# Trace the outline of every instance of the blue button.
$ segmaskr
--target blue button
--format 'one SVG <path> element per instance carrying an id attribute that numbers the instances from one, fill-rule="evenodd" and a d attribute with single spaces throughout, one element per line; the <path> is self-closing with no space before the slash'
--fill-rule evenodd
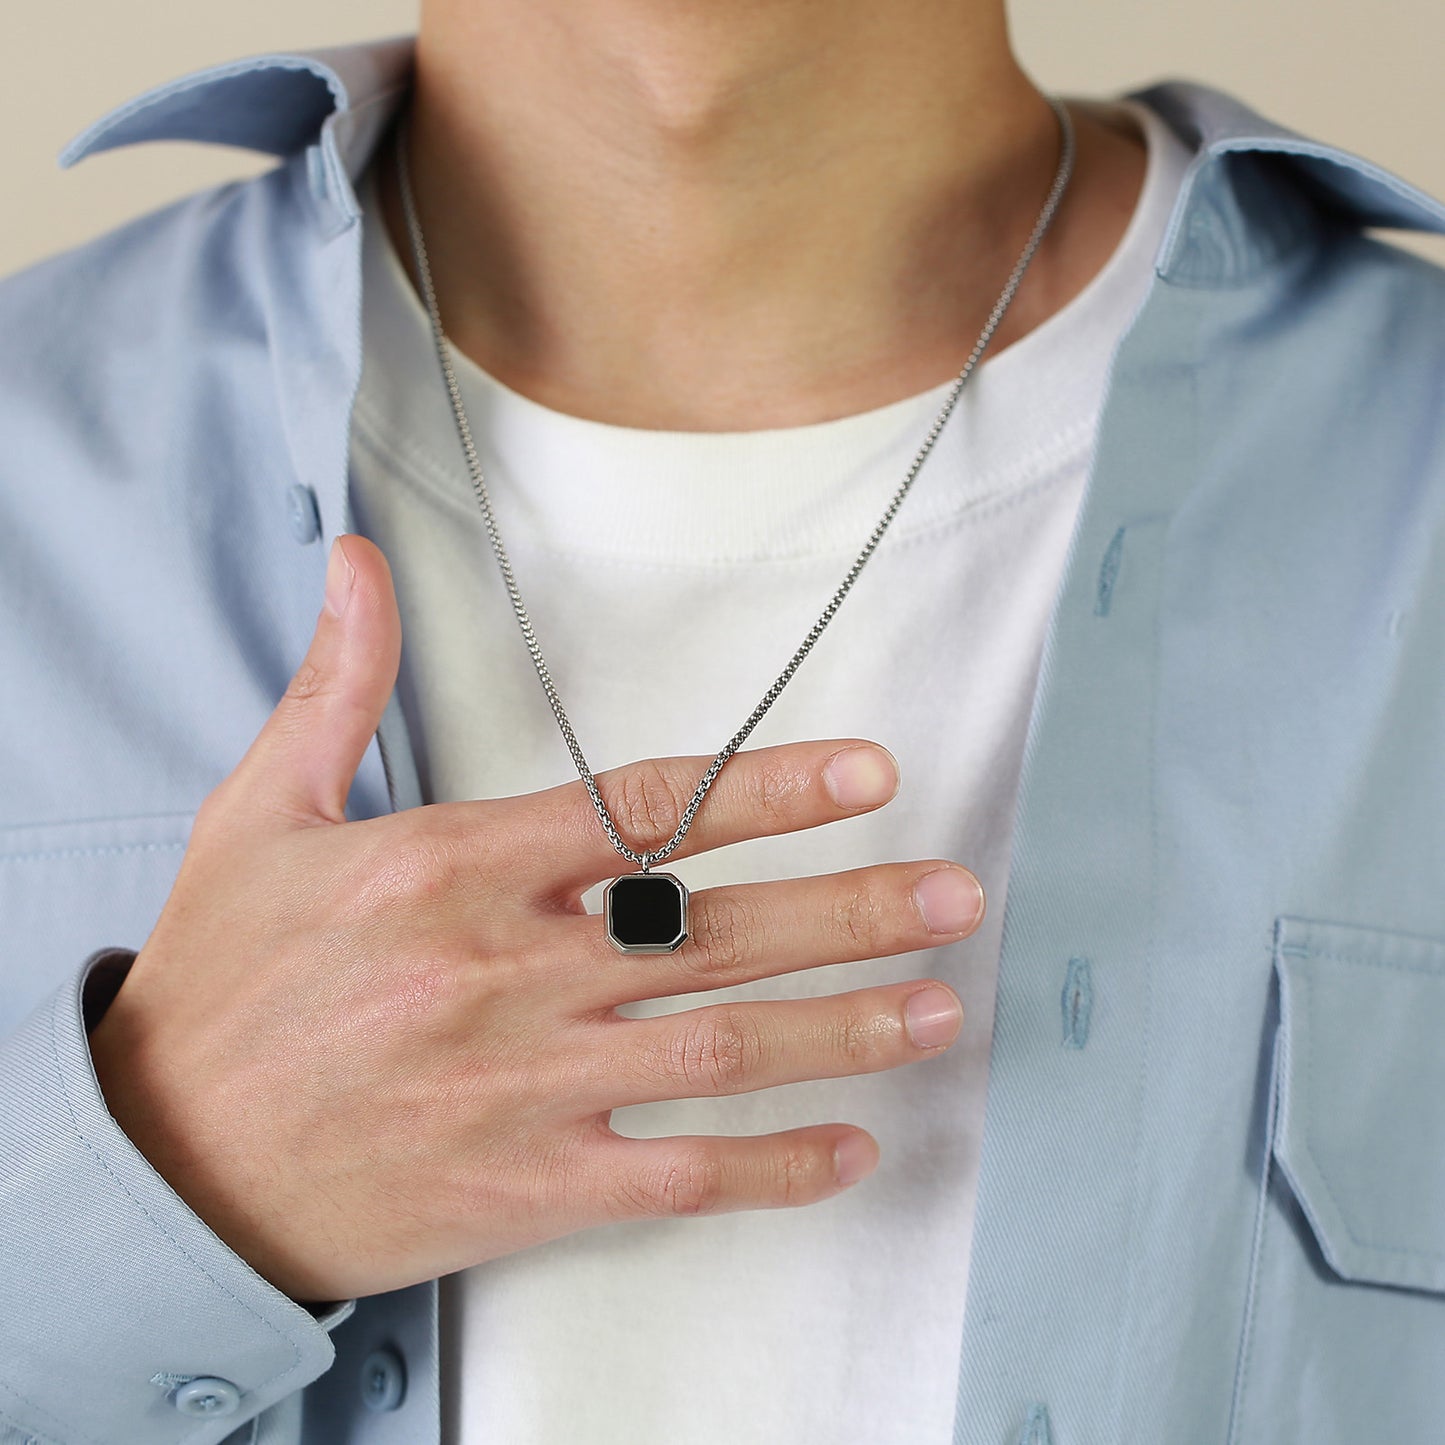
<path id="1" fill-rule="evenodd" d="M 240 1393 L 237 1387 L 229 1381 L 215 1377 L 197 1377 L 178 1387 L 172 1398 L 175 1408 L 184 1415 L 218 1418 L 232 1413 L 239 1407 Z"/>
<path id="2" fill-rule="evenodd" d="M 293 538 L 299 543 L 305 545 L 314 541 L 321 535 L 321 527 L 318 502 L 314 491 L 309 485 L 297 484 L 289 488 L 287 496 L 288 521 Z"/>
<path id="3" fill-rule="evenodd" d="M 383 1347 L 375 1350 L 366 1358 L 361 1371 L 361 1396 L 365 1407 L 375 1411 L 395 1410 L 401 1405 L 406 1389 L 405 1367 L 399 1354 L 391 1348 Z"/>

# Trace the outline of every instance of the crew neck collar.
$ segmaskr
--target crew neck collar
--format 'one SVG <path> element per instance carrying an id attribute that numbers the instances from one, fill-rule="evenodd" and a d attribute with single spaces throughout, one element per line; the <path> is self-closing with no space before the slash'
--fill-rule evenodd
<path id="1" fill-rule="evenodd" d="M 839 418 L 789 427 L 720 432 L 657 430 L 616 425 L 559 412 L 514 390 L 453 348 L 452 358 L 499 524 L 510 546 L 544 545 L 561 553 L 719 564 L 859 551 L 907 471 L 954 383 L 953 376 L 907 398 Z M 1190 154 L 1148 106 L 1125 100 L 1145 131 L 1149 154 L 1141 192 L 1128 225 L 1107 262 L 1065 306 L 1006 348 L 981 358 L 890 529 L 893 544 L 976 518 L 1075 465 L 1089 447 L 1111 353 L 1153 276 L 1150 265 Z M 463 525 L 481 517 L 434 352 L 427 315 L 381 220 L 368 178 L 362 183 L 364 375 L 354 417 L 363 446 L 434 504 L 454 509 Z"/>

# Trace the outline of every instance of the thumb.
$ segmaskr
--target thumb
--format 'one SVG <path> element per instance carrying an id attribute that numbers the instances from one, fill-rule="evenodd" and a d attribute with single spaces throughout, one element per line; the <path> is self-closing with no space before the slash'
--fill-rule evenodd
<path id="1" fill-rule="evenodd" d="M 346 534 L 335 539 L 328 562 L 324 600 L 309 649 L 269 719 L 223 787 L 238 806 L 249 812 L 256 809 L 302 824 L 345 822 L 345 806 L 353 778 L 394 687 L 400 662 L 401 624 L 389 566 L 379 548 L 360 535 Z"/>

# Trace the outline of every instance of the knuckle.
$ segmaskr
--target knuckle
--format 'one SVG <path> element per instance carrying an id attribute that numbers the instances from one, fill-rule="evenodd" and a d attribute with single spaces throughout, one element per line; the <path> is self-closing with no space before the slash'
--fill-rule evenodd
<path id="1" fill-rule="evenodd" d="M 651 1180 L 643 1183 L 644 1207 L 654 1215 L 695 1216 L 713 1212 L 721 1199 L 723 1178 L 721 1162 L 717 1155 L 696 1148 L 671 1159 Z"/>
<path id="2" fill-rule="evenodd" d="M 582 1205 L 584 1172 L 578 1167 L 572 1150 L 560 1141 L 545 1146 L 533 1156 L 530 1174 L 531 1184 L 523 1197 L 530 1205 L 539 1200 L 547 1201 L 550 1210 L 561 1213 L 565 1217 L 575 1217 Z"/>
<path id="3" fill-rule="evenodd" d="M 203 853 L 215 853 L 219 858 L 230 854 L 239 846 L 243 846 L 251 831 L 251 816 L 254 810 L 247 806 L 242 777 L 237 771 L 222 779 L 202 800 L 193 815 L 187 845 L 188 857 Z"/>
<path id="4" fill-rule="evenodd" d="M 465 853 L 460 840 L 444 827 L 438 826 L 434 819 L 416 816 L 428 812 L 423 807 L 396 816 L 396 826 L 390 829 L 374 863 L 379 890 L 384 898 L 436 901 L 452 892 L 466 880 Z"/>
<path id="5" fill-rule="evenodd" d="M 421 951 L 393 961 L 386 974 L 387 1013 L 395 1020 L 426 1021 L 448 1012 L 457 1001 L 459 978 L 456 963 L 437 952 Z"/>
<path id="6" fill-rule="evenodd" d="M 515 1134 L 488 1139 L 487 1168 L 478 1168 L 476 1155 L 470 1150 L 454 1150 L 439 1166 L 445 1187 L 436 1191 L 449 1221 L 471 1228 L 490 1224 L 507 1211 L 523 1207 L 536 1211 L 555 1208 L 550 1190 L 555 1177 L 546 1160 L 537 1158 L 534 1142 Z"/>
<path id="7" fill-rule="evenodd" d="M 329 689 L 330 680 L 326 671 L 309 658 L 305 658 L 290 678 L 283 695 L 283 701 L 289 704 L 305 704 L 326 694 Z"/>
<path id="8" fill-rule="evenodd" d="M 816 1156 L 797 1147 L 787 1147 L 777 1157 L 775 1163 L 776 1195 L 783 1205 L 795 1205 L 810 1201 L 816 1194 L 815 1182 L 818 1173 Z"/>
<path id="9" fill-rule="evenodd" d="M 358 982 L 365 990 L 365 997 L 352 1011 L 357 1032 L 366 1034 L 369 1046 L 388 1055 L 406 1058 L 413 1079 L 421 1066 L 414 1061 L 427 1058 L 425 1092 L 428 1118 L 449 1129 L 465 1127 L 465 1110 L 476 1100 L 477 1069 L 451 1057 L 446 1046 L 454 1041 L 464 1024 L 470 997 L 461 986 L 461 972 L 450 960 L 437 954 L 369 963 L 357 971 Z M 504 1069 L 494 1069 L 487 1083 L 506 1082 Z M 404 1086 L 411 1095 L 422 1093 L 417 1084 Z"/>
<path id="10" fill-rule="evenodd" d="M 871 1072 L 883 1066 L 886 1054 L 887 1030 L 880 1027 L 880 1020 L 876 1013 L 853 1006 L 845 1009 L 836 1022 L 835 1044 L 839 1054 L 851 1072 Z"/>
<path id="11" fill-rule="evenodd" d="M 762 1038 L 756 1024 L 747 1014 L 735 1009 L 706 1010 L 686 1026 L 676 1037 L 674 1071 L 688 1086 L 709 1094 L 726 1094 L 740 1091 L 758 1070 L 763 1054 Z"/>
<path id="12" fill-rule="evenodd" d="M 704 894 L 695 895 L 690 906 L 690 938 L 681 951 L 683 961 L 697 973 L 714 982 L 743 973 L 752 954 L 759 921 L 754 915 L 755 910 L 738 896 L 727 903 Z"/>
<path id="13" fill-rule="evenodd" d="M 842 886 L 834 908 L 833 919 L 840 942 L 854 954 L 866 956 L 881 948 L 885 936 L 887 911 L 875 881 L 866 876 L 849 880 Z"/>
<path id="14" fill-rule="evenodd" d="M 676 829 L 691 798 L 691 791 L 657 759 L 646 759 L 622 770 L 613 785 L 614 799 L 607 800 L 615 821 L 641 846 L 648 847 L 666 841 Z"/>
<path id="15" fill-rule="evenodd" d="M 205 836 L 216 832 L 232 808 L 232 779 L 229 775 L 203 797 L 193 817 L 191 830 L 193 837 L 197 835 Z"/>
<path id="16" fill-rule="evenodd" d="M 766 831 L 777 832 L 786 831 L 796 820 L 796 805 L 799 791 L 797 774 L 779 763 L 743 769 L 741 780 L 751 816 L 764 823 Z"/>

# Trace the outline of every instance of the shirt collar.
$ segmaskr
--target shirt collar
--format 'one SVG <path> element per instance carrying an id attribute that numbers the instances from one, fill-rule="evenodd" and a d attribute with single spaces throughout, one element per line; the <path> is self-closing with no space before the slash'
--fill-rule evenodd
<path id="1" fill-rule="evenodd" d="M 1155 108 L 1196 152 L 1154 265 L 1161 276 L 1180 285 L 1235 285 L 1276 260 L 1319 224 L 1319 207 L 1348 225 L 1392 227 L 1445 233 L 1445 203 L 1365 157 L 1311 138 L 1268 119 L 1222 89 L 1189 80 L 1166 80 L 1125 94 Z M 237 146 L 285 157 L 307 149 L 314 190 L 329 199 L 335 229 L 346 229 L 360 217 L 354 185 L 411 78 L 414 37 L 401 36 L 337 48 L 254 56 L 206 68 L 153 88 L 105 114 L 63 149 L 59 163 L 67 167 L 93 153 L 151 140 L 191 140 Z"/>
<path id="2" fill-rule="evenodd" d="M 330 49 L 250 56 L 189 73 L 146 91 L 101 116 L 60 151 L 59 163 L 66 168 L 95 153 L 153 140 L 184 140 L 226 145 L 287 157 L 306 151 L 312 187 L 332 232 L 348 228 L 361 217 L 354 187 L 380 135 L 410 83 L 415 38 L 408 35 Z"/>

